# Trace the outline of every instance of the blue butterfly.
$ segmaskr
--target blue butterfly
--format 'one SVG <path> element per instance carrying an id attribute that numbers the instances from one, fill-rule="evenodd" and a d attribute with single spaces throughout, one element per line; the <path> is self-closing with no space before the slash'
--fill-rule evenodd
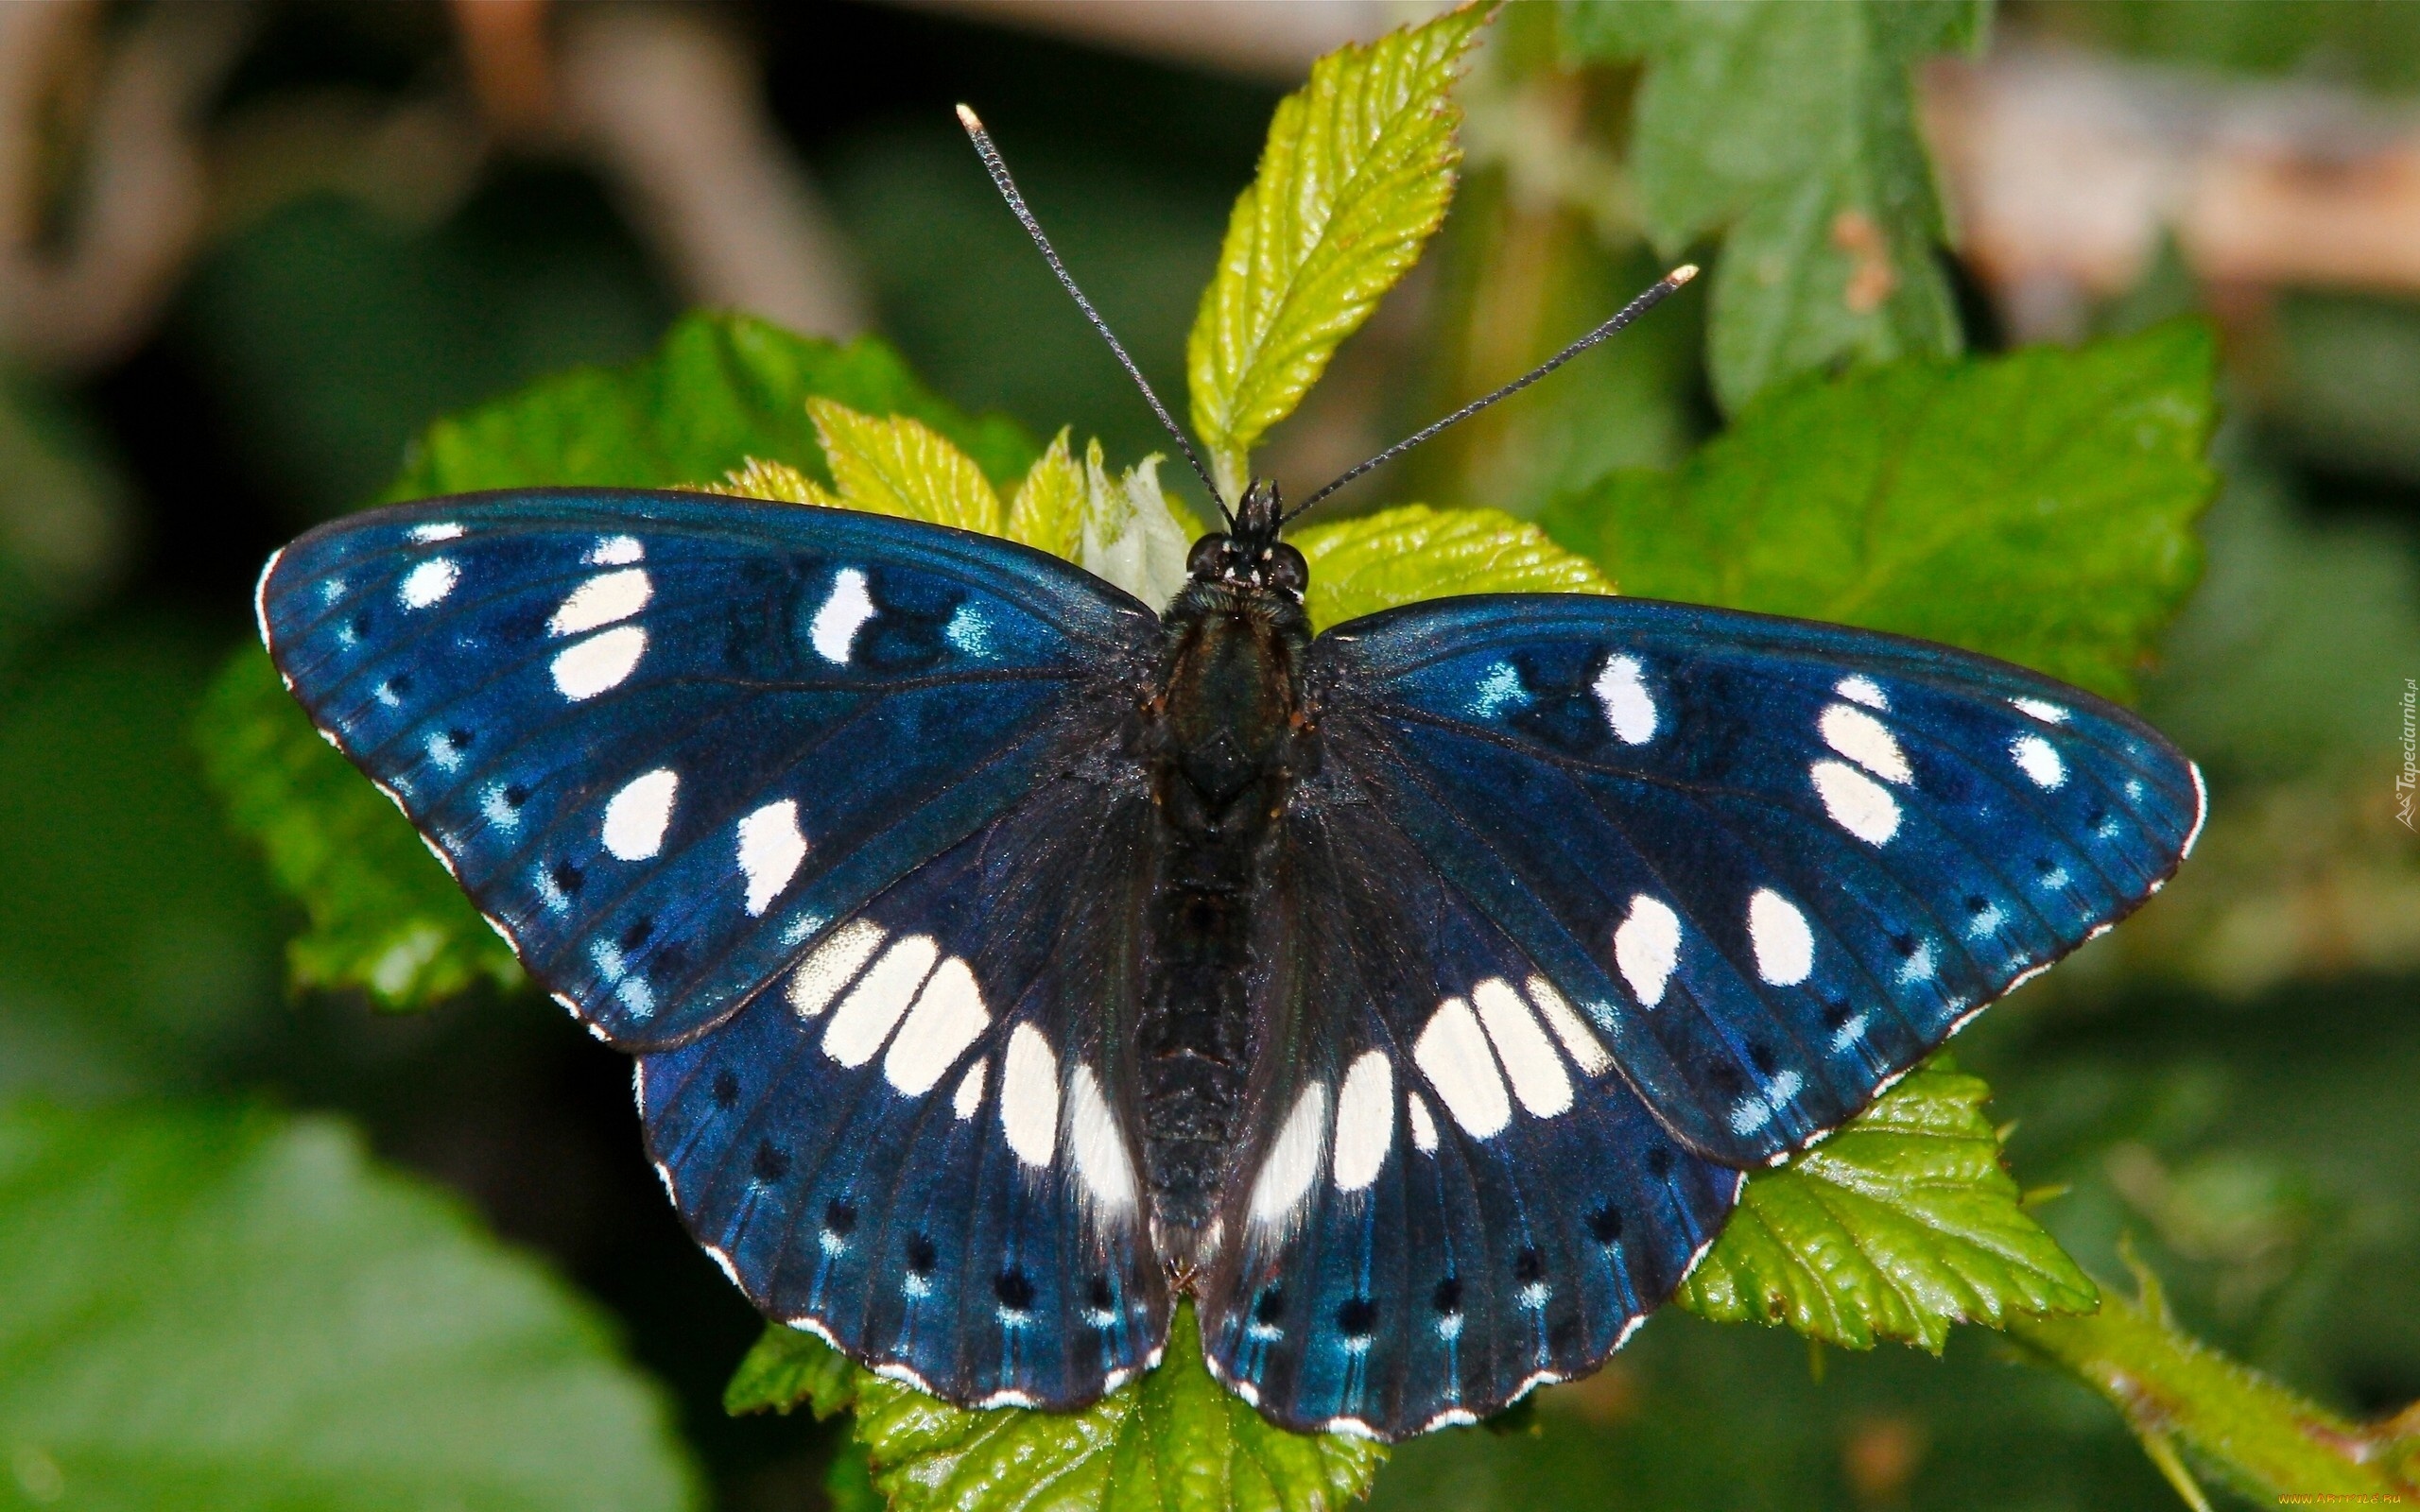
<path id="1" fill-rule="evenodd" d="M 1718 1235 L 1746 1178 L 1846 1122 L 1974 1014 L 2143 902 L 2190 850 L 2205 804 L 2193 765 L 2125 710 L 2009 664 L 1894 636 L 1685 605 L 1582 595 L 1481 595 L 1402 607 L 1311 634 L 1275 489 L 1254 484 L 1163 613 L 1071 564 L 1010 542 L 900 519 L 687 493 L 572 490 L 468 495 L 363 514 L 316 529 L 271 558 L 257 593 L 262 636 L 319 729 L 393 798 L 532 973 L 602 1040 L 633 1055 L 648 1151 L 692 1233 L 763 1312 L 956 1403 L 1075 1408 L 1157 1363 L 1179 1296 L 1194 1297 L 1211 1368 L 1277 1424 L 1395 1438 L 1489 1415 L 1543 1383 L 1591 1371 L 1672 1291 Z"/>

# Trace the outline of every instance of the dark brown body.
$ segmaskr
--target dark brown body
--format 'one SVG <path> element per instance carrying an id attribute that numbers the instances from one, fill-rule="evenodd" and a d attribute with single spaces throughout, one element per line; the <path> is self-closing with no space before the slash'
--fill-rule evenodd
<path id="1" fill-rule="evenodd" d="M 1156 1245 L 1164 1261 L 1181 1274 L 1207 1262 L 1217 1247 L 1215 1203 L 1237 1142 L 1251 1061 L 1253 909 L 1292 784 L 1316 764 L 1316 737 L 1303 697 L 1303 661 L 1310 641 L 1309 623 L 1296 595 L 1278 588 L 1197 578 L 1164 615 L 1167 638 L 1155 696 L 1144 708 L 1143 745 L 1160 827 L 1146 929 L 1143 995 L 1138 1028 L 1146 1169 Z"/>

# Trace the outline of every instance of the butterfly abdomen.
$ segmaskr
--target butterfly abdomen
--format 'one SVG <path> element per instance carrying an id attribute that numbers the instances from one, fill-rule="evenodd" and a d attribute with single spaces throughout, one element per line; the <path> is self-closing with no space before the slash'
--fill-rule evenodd
<path id="1" fill-rule="evenodd" d="M 1146 1169 L 1162 1259 L 1183 1269 L 1205 1263 L 1216 1244 L 1202 1239 L 1238 1135 L 1252 1055 L 1250 998 L 1253 917 L 1280 810 L 1308 752 L 1301 693 L 1301 659 L 1309 640 L 1307 620 L 1290 596 L 1196 582 L 1165 616 L 1167 642 L 1158 685 L 1146 712 L 1145 747 L 1159 822 L 1149 915 L 1138 1050 Z"/>

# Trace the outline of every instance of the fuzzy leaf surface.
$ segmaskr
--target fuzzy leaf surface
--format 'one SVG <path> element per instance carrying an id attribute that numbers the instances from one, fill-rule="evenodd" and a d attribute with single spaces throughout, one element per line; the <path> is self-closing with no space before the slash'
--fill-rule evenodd
<path id="1" fill-rule="evenodd" d="M 1945 225 L 1915 115 L 1910 69 L 1928 54 L 1979 43 L 1989 0 L 1579 0 L 1564 12 L 1569 50 L 1582 59 L 1643 61 L 1647 70 L 1634 102 L 1630 168 L 1650 232 L 1668 256 L 1718 231 L 1725 236 L 1711 295 L 1710 364 L 1718 399 L 1734 411 L 1772 383 L 1851 359 L 1871 364 L 1910 354 L 1953 355 L 1962 345 L 1953 298 L 1934 255 Z"/>
<path id="2" fill-rule="evenodd" d="M 2001 1325 L 2010 1314 L 2089 1313 L 2099 1301 L 2091 1280 L 2021 1206 L 2019 1187 L 2002 1164 L 1999 1138 L 1981 1109 L 1990 1090 L 1943 1057 L 1917 1070 L 1844 1128 L 1780 1168 L 1754 1173 L 1734 1217 L 1680 1292 L 1681 1304 L 1710 1320 L 1781 1323 L 1822 1342 L 1861 1350 L 1887 1337 L 1940 1351 L 1952 1323 Z"/>
<path id="3" fill-rule="evenodd" d="M 1447 92 L 1489 11 L 1469 6 L 1322 57 L 1305 86 L 1279 104 L 1254 178 L 1234 207 L 1214 279 L 1203 295 L 1187 344 L 1192 422 L 1229 499 L 1241 493 L 1251 448 L 1316 384 L 1338 346 L 1369 317 L 1382 295 L 1409 268 L 1443 218 L 1452 194 L 1460 115 Z"/>
<path id="4" fill-rule="evenodd" d="M 698 1504 L 698 1486 L 662 1396 L 618 1357 L 605 1322 L 558 1280 L 482 1235 L 457 1204 L 372 1163 L 352 1132 L 329 1119 L 194 1110 L 76 1112 L 19 1105 L 0 1112 L 0 1435 L 14 1472 L 0 1503 L 204 1511 L 304 1507 L 337 1512 L 447 1507 L 473 1512 L 671 1512 Z"/>
<path id="5" fill-rule="evenodd" d="M 2183 321 L 2080 350 L 2032 349 L 2003 358 L 1948 363 L 1915 360 L 1830 382 L 1806 381 L 1765 397 L 1677 472 L 1624 472 L 1554 504 L 1543 517 L 1550 533 L 1620 580 L 1626 593 L 1850 624 L 1939 641 L 2030 665 L 2103 695 L 2124 698 L 2197 577 L 2201 554 L 2192 524 L 2217 487 L 2204 455 L 2215 414 L 2213 347 L 2205 327 Z"/>

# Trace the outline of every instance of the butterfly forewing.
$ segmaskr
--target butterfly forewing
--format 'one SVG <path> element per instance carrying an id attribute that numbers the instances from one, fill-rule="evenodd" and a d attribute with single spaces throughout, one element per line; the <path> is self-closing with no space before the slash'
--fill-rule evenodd
<path id="1" fill-rule="evenodd" d="M 649 1145 L 675 1202 L 698 1237 L 769 1315 L 834 1339 L 860 1360 L 963 1402 L 1079 1406 L 1157 1359 L 1168 1324 L 1168 1290 L 1148 1242 L 1148 1215 L 1132 1118 L 1131 1034 L 1150 801 L 1120 770 L 1096 766 L 1048 782 L 1026 802 L 878 896 L 732 1020 L 680 1049 L 642 1057 L 639 1087 Z"/>
<path id="2" fill-rule="evenodd" d="M 1281 839 L 1263 951 L 1273 966 L 1260 995 L 1254 1133 L 1236 1164 L 1225 1214 L 1226 1252 L 1202 1291 L 1205 1349 L 1215 1367 L 1281 1423 L 1399 1437 L 1495 1412 L 1534 1384 L 1592 1370 L 1675 1286 L 1731 1211 L 1741 1177 L 1690 1154 L 1659 1126 L 1617 1071 L 1607 1040 L 1581 1019 L 1531 955 L 1430 866 L 1375 792 L 1331 761 L 1300 789 Z"/>
<path id="3" fill-rule="evenodd" d="M 285 678 L 323 732 L 389 791 L 538 977 L 609 1039 L 632 1050 L 672 1044 L 717 1021 L 866 899 L 996 815 L 1115 719 L 1154 625 L 1142 605 L 1063 563 L 1001 541 L 848 512 L 673 493 L 590 495 L 569 490 L 469 497 L 336 523 L 287 547 L 263 576 L 259 606 L 265 637 Z"/>
<path id="4" fill-rule="evenodd" d="M 1701 1153 L 1738 1166 L 1772 1160 L 1846 1120 L 1979 1008 L 2137 905 L 2175 869 L 2201 822 L 2202 784 L 2192 765 L 2139 720 L 2092 696 L 1996 661 L 1868 632 L 1636 599 L 1517 596 L 1449 600 L 1370 617 L 1323 637 L 1313 653 L 1327 718 L 1326 759 L 1348 765 L 1415 837 L 1422 856 L 1508 931 L 1611 1045 L 1622 1071 L 1665 1125 Z"/>

